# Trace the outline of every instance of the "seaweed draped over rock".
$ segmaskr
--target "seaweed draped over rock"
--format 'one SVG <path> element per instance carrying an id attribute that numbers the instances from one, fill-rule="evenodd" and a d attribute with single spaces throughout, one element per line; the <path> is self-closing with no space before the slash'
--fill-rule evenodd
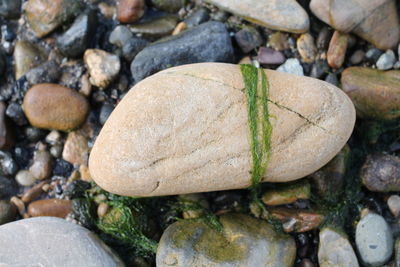
<path id="1" fill-rule="evenodd" d="M 245 64 L 240 67 L 244 82 L 248 106 L 248 121 L 250 133 L 250 140 L 252 160 L 252 172 L 251 170 L 252 187 L 255 188 L 260 183 L 266 169 L 270 157 L 271 143 L 272 125 L 269 119 L 270 116 L 268 106 L 268 95 L 269 85 L 265 71 L 257 69 L 256 66 Z"/>

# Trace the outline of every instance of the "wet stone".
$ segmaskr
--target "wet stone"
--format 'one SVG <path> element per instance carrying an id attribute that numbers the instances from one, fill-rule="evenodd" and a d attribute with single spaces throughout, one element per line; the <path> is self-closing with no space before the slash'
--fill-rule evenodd
<path id="1" fill-rule="evenodd" d="M 72 89 L 55 84 L 44 83 L 36 85 L 29 89 L 24 98 L 23 103 L 23 109 L 27 118 L 32 125 L 39 128 L 50 129 L 54 129 L 64 131 L 68 131 L 79 127 L 85 120 L 89 110 L 89 105 L 85 97 L 73 90 Z"/>
<path id="2" fill-rule="evenodd" d="M 131 65 L 131 72 L 134 79 L 137 82 L 154 73 L 170 67 L 186 64 L 202 62 L 231 62 L 234 58 L 232 45 L 229 34 L 224 24 L 217 22 L 207 22 L 174 36 L 163 39 L 154 44 L 148 46 L 137 54 Z"/>
<path id="3" fill-rule="evenodd" d="M 265 47 L 261 47 L 258 52 L 257 59 L 257 61 L 261 64 L 276 65 L 281 64 L 285 62 L 285 56 L 279 51 L 277 51 L 273 49 Z"/>
<path id="4" fill-rule="evenodd" d="M 25 76 L 27 80 L 31 86 L 42 83 L 56 83 L 59 79 L 61 75 L 61 72 L 59 64 L 55 61 L 54 60 L 50 60 L 28 71 Z"/>
<path id="5" fill-rule="evenodd" d="M 33 163 L 30 167 L 29 170 L 33 177 L 39 180 L 41 180 L 49 178 L 52 172 L 53 168 L 53 159 L 51 155 L 48 151 L 43 151 L 39 150 L 35 152 L 34 156 Z"/>
<path id="6" fill-rule="evenodd" d="M 10 222 L 15 220 L 17 212 L 17 210 L 14 204 L 7 200 L 0 200 L 0 225 L 2 225 Z"/>
<path id="7" fill-rule="evenodd" d="M 210 18 L 210 11 L 206 8 L 202 7 L 193 11 L 190 15 L 186 17 L 184 21 L 186 24 L 188 28 L 193 28 L 191 27 L 197 26 L 203 23 L 208 21 Z"/>
<path id="8" fill-rule="evenodd" d="M 167 15 L 156 19 L 138 24 L 133 24 L 129 25 L 130 30 L 134 33 L 137 34 L 141 34 L 143 37 L 148 38 L 157 38 L 167 36 L 171 34 L 175 28 L 178 21 L 178 17 L 171 15 Z"/>
<path id="9" fill-rule="evenodd" d="M 232 214 L 228 214 L 220 217 L 220 221 L 223 225 L 222 232 L 217 231 L 200 220 L 182 220 L 175 223 L 168 227 L 161 238 L 156 257 L 157 266 L 161 267 L 174 265 L 175 266 L 211 266 L 217 262 L 224 266 L 263 266 L 267 261 L 269 266 L 284 267 L 294 265 L 296 251 L 295 242 L 290 236 L 276 233 L 271 225 L 264 221 L 255 219 L 246 215 Z M 247 248 L 251 246 L 251 250 Z"/>
<path id="10" fill-rule="evenodd" d="M 132 38 L 128 40 L 126 44 L 122 47 L 122 53 L 125 59 L 129 62 L 131 62 L 139 52 L 145 48 L 149 43 L 149 42 L 143 39 L 133 36 Z"/>
<path id="11" fill-rule="evenodd" d="M 262 201 L 267 205 L 283 205 L 292 203 L 300 199 L 309 199 L 311 194 L 310 185 L 307 181 L 301 181 L 296 183 L 279 187 L 278 188 L 269 190 L 262 195 Z"/>
<path id="12" fill-rule="evenodd" d="M 393 250 L 393 238 L 391 230 L 389 226 L 383 217 L 377 214 L 369 213 L 358 222 L 356 229 L 356 234 L 355 238 L 357 247 L 363 263 L 369 266 L 381 266 L 387 262 L 390 258 L 392 254 Z"/>
<path id="13" fill-rule="evenodd" d="M 388 50 L 383 54 L 381 55 L 376 63 L 377 68 L 381 70 L 388 70 L 392 68 L 396 60 L 396 58 L 394 53 L 392 50 Z"/>
<path id="14" fill-rule="evenodd" d="M 53 175 L 65 177 L 69 177 L 69 176 L 73 169 L 73 165 L 66 161 L 62 159 L 57 159 L 55 163 L 53 171 Z"/>
<path id="15" fill-rule="evenodd" d="M 18 168 L 17 164 L 12 157 L 12 156 L 9 152 L 1 151 L 0 149 L 0 175 L 11 176 L 15 174 L 17 172 Z"/>
<path id="16" fill-rule="evenodd" d="M 70 200 L 58 199 L 45 199 L 41 200 L 38 200 L 30 203 L 28 207 L 28 214 L 33 217 L 46 216 L 65 218 L 71 211 L 71 202 Z"/>
<path id="17" fill-rule="evenodd" d="M 263 40 L 260 34 L 256 28 L 251 26 L 247 26 L 238 31 L 235 35 L 235 39 L 241 49 L 244 53 L 247 53 L 256 48 L 262 45 L 263 41 Z M 282 63 L 278 63 L 276 64 L 280 64 Z"/>
<path id="18" fill-rule="evenodd" d="M 89 45 L 93 36 L 94 36 L 97 20 L 95 11 L 90 9 L 78 16 L 70 28 L 57 39 L 57 45 L 63 54 L 69 57 L 77 57 L 83 54 L 86 49 Z"/>
<path id="19" fill-rule="evenodd" d="M 17 194 L 18 190 L 18 186 L 15 181 L 14 179 L 9 178 L 2 176 L 0 176 L 0 200 L 6 199 L 7 200 L 13 196 Z"/>
<path id="20" fill-rule="evenodd" d="M 20 170 L 16 175 L 15 179 L 19 185 L 24 186 L 32 186 L 35 182 L 36 180 L 30 172 L 26 170 Z"/>
<path id="21" fill-rule="evenodd" d="M 361 175 L 362 183 L 371 191 L 383 192 L 400 191 L 400 158 L 395 156 L 383 154 L 372 154 L 374 155 L 369 155 L 361 170 Z"/>
<path id="22" fill-rule="evenodd" d="M 56 0 L 52 1 L 44 0 L 29 0 L 26 5 L 25 10 L 26 19 L 35 33 L 37 37 L 41 38 L 48 34 L 60 26 L 72 19 L 81 12 L 84 3 L 80 0 Z"/>
<path id="23" fill-rule="evenodd" d="M 110 33 L 109 40 L 110 43 L 117 46 L 118 47 L 122 47 L 134 36 L 132 32 L 129 29 L 129 28 L 123 25 L 118 25 L 118 26 L 114 28 L 114 30 Z"/>
<path id="24" fill-rule="evenodd" d="M 145 1 L 143 0 L 117 0 L 117 19 L 122 23 L 131 23 L 135 22 L 141 18 L 144 14 L 145 8 Z"/>
<path id="25" fill-rule="evenodd" d="M 84 61 L 87 66 L 88 70 L 90 74 L 90 82 L 95 86 L 102 88 L 107 88 L 110 83 L 114 80 L 119 73 L 121 66 L 120 60 L 118 56 L 114 55 L 102 50 L 98 49 L 87 49 L 84 55 Z"/>

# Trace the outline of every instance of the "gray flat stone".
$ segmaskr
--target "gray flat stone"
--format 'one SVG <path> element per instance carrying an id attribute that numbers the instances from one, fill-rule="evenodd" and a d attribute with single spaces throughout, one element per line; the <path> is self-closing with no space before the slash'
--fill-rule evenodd
<path id="1" fill-rule="evenodd" d="M 75 267 L 79 266 L 92 267 L 103 267 L 124 266 L 121 260 L 94 234 L 85 228 L 58 218 L 50 217 L 38 217 L 17 221 L 0 226 L 0 266 L 54 266 Z"/>

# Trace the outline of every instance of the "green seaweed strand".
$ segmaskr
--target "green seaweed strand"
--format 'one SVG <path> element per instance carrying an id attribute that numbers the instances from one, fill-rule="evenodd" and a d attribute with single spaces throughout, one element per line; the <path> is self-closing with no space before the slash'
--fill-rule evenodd
<path id="1" fill-rule="evenodd" d="M 248 105 L 248 120 L 249 124 L 252 161 L 251 181 L 252 183 L 251 187 L 255 189 L 261 181 L 267 167 L 270 158 L 271 142 L 272 126 L 269 118 L 270 116 L 268 106 L 268 98 L 269 84 L 265 72 L 256 68 L 254 65 L 241 65 L 241 71 L 244 81 Z M 259 76 L 261 76 L 261 83 L 259 80 Z"/>

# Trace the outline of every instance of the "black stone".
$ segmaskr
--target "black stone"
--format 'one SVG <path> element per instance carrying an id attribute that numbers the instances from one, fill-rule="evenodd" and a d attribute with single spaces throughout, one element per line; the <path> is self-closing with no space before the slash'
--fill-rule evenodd
<path id="1" fill-rule="evenodd" d="M 336 74 L 334 73 L 329 73 L 325 79 L 325 81 L 332 84 L 333 85 L 338 86 L 339 84 L 339 82 Z"/>
<path id="2" fill-rule="evenodd" d="M 31 86 L 41 83 L 56 83 L 59 79 L 61 75 L 61 73 L 59 65 L 56 61 L 52 60 L 47 62 L 46 62 L 35 68 L 30 70 L 26 75 L 25 74 L 27 80 Z"/>
<path id="3" fill-rule="evenodd" d="M 165 38 L 145 48 L 136 56 L 131 65 L 131 72 L 134 80 L 137 82 L 161 70 L 171 67 L 187 64 L 205 62 L 232 62 L 234 59 L 234 53 L 231 40 L 228 32 L 224 24 L 219 22 L 207 22 L 177 35 Z"/>
<path id="4" fill-rule="evenodd" d="M 376 48 L 371 48 L 366 52 L 365 57 L 366 58 L 368 62 L 372 63 L 376 63 L 379 58 L 383 53 L 384 52 Z"/>
<path id="5" fill-rule="evenodd" d="M 134 37 L 128 40 L 122 48 L 122 53 L 124 58 L 129 62 L 130 62 L 134 59 L 137 54 L 147 46 L 149 42 L 143 39 L 142 39 L 135 36 Z"/>
<path id="6" fill-rule="evenodd" d="M 57 159 L 56 162 L 55 166 L 53 170 L 53 175 L 65 177 L 69 177 L 73 169 L 73 165 L 62 159 Z"/>
<path id="7" fill-rule="evenodd" d="M 65 195 L 71 199 L 79 198 L 84 197 L 85 191 L 91 188 L 91 184 L 82 180 L 77 180 L 72 182 L 67 186 L 67 187 L 64 193 L 65 193 Z"/>
<path id="8" fill-rule="evenodd" d="M 81 55 L 86 49 L 89 45 L 91 40 L 94 35 L 97 22 L 97 18 L 95 13 L 93 10 L 89 9 L 82 14 L 76 19 L 71 27 L 61 36 L 57 39 L 57 44 L 62 53 L 69 57 L 77 57 Z"/>
<path id="9" fill-rule="evenodd" d="M 11 18 L 15 18 L 14 19 L 19 17 L 21 13 L 21 0 L 0 0 L 0 16 L 2 16 L 9 19 Z"/>
<path id="10" fill-rule="evenodd" d="M 6 115 L 14 121 L 18 126 L 22 126 L 27 124 L 28 122 L 27 120 L 20 104 L 13 102 L 9 104 L 6 110 Z"/>
<path id="11" fill-rule="evenodd" d="M 14 179 L 8 178 L 1 176 L 0 177 L 0 200 L 7 199 L 17 194 L 18 190 L 18 187 Z"/>
<path id="12" fill-rule="evenodd" d="M 202 7 L 197 9 L 187 17 L 184 21 L 186 24 L 188 28 L 193 28 L 191 27 L 197 26 L 203 23 L 208 21 L 210 18 L 210 11 L 206 8 Z"/>
<path id="13" fill-rule="evenodd" d="M 106 103 L 101 107 L 101 108 L 100 112 L 99 117 L 100 124 L 104 125 L 106 121 L 110 115 L 114 108 L 114 106 L 110 104 Z"/>

